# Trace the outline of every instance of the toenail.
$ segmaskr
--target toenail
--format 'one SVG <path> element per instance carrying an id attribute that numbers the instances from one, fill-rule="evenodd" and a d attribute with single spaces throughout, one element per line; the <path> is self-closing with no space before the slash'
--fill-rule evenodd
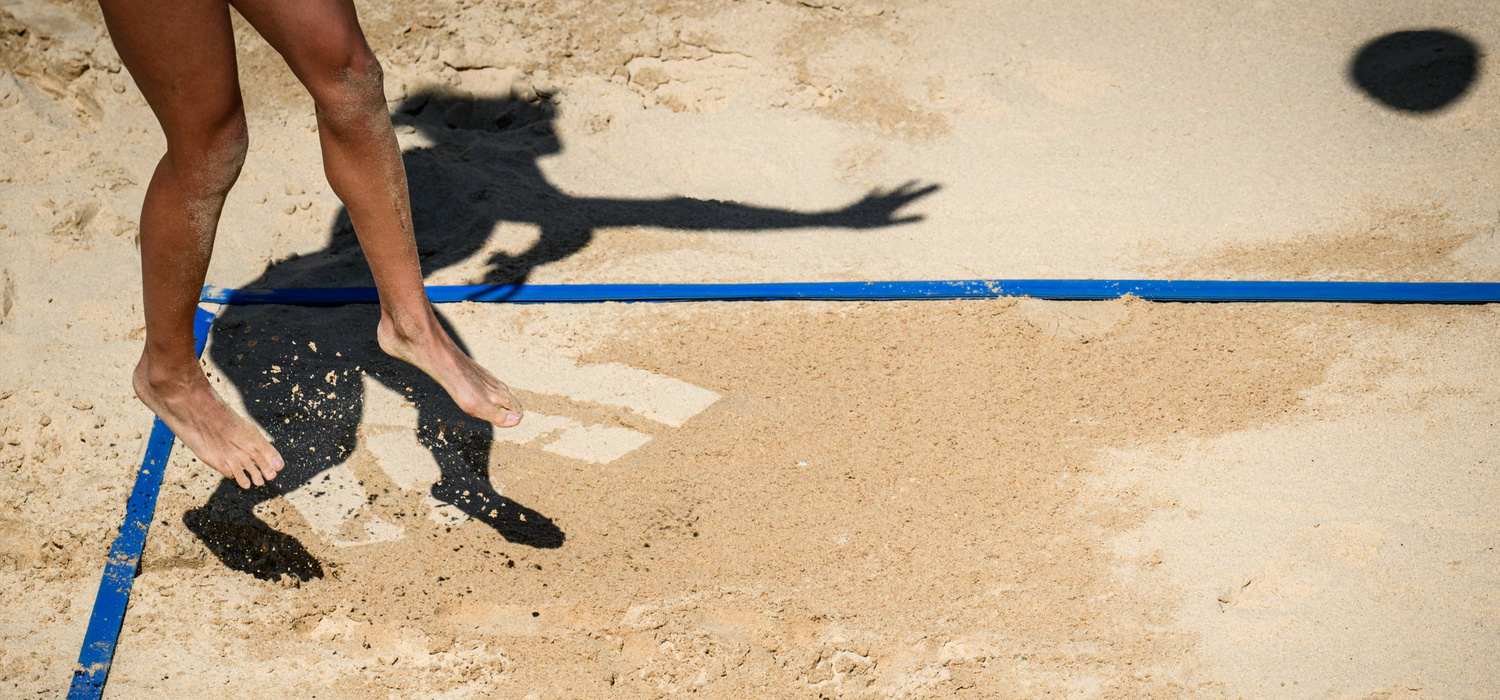
<path id="1" fill-rule="evenodd" d="M 519 421 L 521 417 L 519 414 L 513 413 L 508 413 L 507 416 L 507 422 L 514 421 Z"/>

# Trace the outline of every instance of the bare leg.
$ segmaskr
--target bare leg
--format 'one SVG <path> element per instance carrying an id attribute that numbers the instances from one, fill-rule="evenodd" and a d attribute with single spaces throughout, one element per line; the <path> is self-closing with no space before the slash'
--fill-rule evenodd
<path id="1" fill-rule="evenodd" d="M 272 478 L 283 467 L 282 458 L 257 430 L 232 412 L 211 388 L 195 356 L 191 322 L 206 272 L 224 199 L 238 176 L 247 145 L 247 132 L 238 86 L 231 24 L 224 0 L 100 0 L 108 28 L 122 60 L 135 79 L 162 126 L 168 145 L 148 188 L 141 217 L 141 240 L 146 344 L 132 380 L 137 394 L 203 461 L 246 488 Z"/>
<path id="2" fill-rule="evenodd" d="M 284 58 L 315 99 L 326 178 L 347 209 L 378 286 L 382 310 L 377 336 L 384 351 L 418 367 L 436 380 L 465 412 L 502 427 L 515 426 L 521 419 L 522 407 L 505 385 L 461 351 L 438 322 L 424 290 L 414 237 L 405 172 L 385 103 L 381 67 L 366 43 L 351 0 L 233 0 L 233 4 Z"/>

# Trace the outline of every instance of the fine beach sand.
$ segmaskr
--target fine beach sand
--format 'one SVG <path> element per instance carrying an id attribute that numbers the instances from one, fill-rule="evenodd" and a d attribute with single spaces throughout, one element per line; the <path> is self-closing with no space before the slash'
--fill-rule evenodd
<path id="1" fill-rule="evenodd" d="M 1490 307 L 1002 301 L 534 306 L 452 303 L 439 311 L 471 352 L 515 388 L 529 413 L 520 428 L 500 432 L 464 419 L 422 375 L 378 354 L 372 306 L 225 308 L 204 357 L 217 388 L 258 420 L 290 460 L 279 494 L 246 498 L 178 446 L 168 472 L 105 697 L 544 698 L 702 696 L 728 698 L 1486 698 L 1500 693 L 1500 431 L 1500 310 Z M 1412 5 L 893 1 L 388 3 L 358 5 L 385 80 L 411 180 L 420 251 L 430 284 L 1130 277 L 1493 281 L 1500 278 L 1499 84 L 1485 72 L 1461 100 L 1430 116 L 1392 113 L 1346 82 L 1348 60 L 1368 40 L 1399 29 L 1443 26 L 1495 46 L 1495 10 L 1478 1 Z M 140 201 L 163 140 L 89 3 L 0 0 L 0 521 L 0 697 L 63 697 L 152 418 L 127 385 L 141 342 L 137 232 Z M 240 61 L 253 150 L 225 212 L 209 282 L 227 287 L 368 285 L 352 232 L 322 178 L 310 103 L 272 50 L 239 22 Z"/>

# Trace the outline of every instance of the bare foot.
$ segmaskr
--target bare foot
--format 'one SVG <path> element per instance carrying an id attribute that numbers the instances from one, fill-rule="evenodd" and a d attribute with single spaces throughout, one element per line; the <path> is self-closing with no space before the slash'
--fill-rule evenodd
<path id="1" fill-rule="evenodd" d="M 522 420 L 522 407 L 506 386 L 460 350 L 434 317 L 429 316 L 427 321 L 410 324 L 416 327 L 397 331 L 396 324 L 389 315 L 383 313 L 376 333 L 380 346 L 387 354 L 416 366 L 439 383 L 461 409 L 470 415 L 503 428 L 513 427 Z"/>
<path id="2" fill-rule="evenodd" d="M 243 488 L 262 485 L 284 467 L 284 460 L 260 433 L 231 410 L 214 391 L 196 363 L 185 372 L 169 372 L 154 367 L 144 352 L 133 374 L 133 385 L 138 398 L 159 417 L 200 459 Z"/>

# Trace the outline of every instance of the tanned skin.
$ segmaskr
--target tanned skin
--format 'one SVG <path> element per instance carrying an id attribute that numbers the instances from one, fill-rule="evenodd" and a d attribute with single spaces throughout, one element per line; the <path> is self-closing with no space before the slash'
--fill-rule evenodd
<path id="1" fill-rule="evenodd" d="M 207 270 L 223 204 L 243 165 L 249 137 L 239 84 L 229 2 L 222 0 L 99 0 L 109 32 L 119 54 L 164 130 L 168 147 L 149 184 L 140 220 L 146 342 L 132 380 L 137 395 L 199 458 L 244 488 L 270 481 L 284 466 L 283 458 L 257 428 L 231 410 L 211 387 L 194 353 L 193 318 Z M 233 0 L 233 7 L 279 52 L 314 99 L 325 173 L 334 193 L 344 202 L 380 292 L 381 313 L 376 335 L 384 352 L 417 366 L 438 382 L 464 412 L 501 427 L 514 427 L 522 418 L 522 407 L 505 385 L 461 351 L 439 323 L 424 290 L 413 232 L 405 172 L 384 97 L 381 67 L 366 41 L 350 0 Z"/>

